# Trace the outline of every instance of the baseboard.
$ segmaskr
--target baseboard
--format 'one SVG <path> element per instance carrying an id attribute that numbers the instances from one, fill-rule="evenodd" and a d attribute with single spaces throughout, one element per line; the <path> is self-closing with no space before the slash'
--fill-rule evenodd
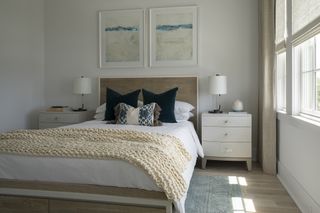
<path id="1" fill-rule="evenodd" d="M 284 187 L 285 187 L 289 194 L 295 202 L 302 213 L 319 213 L 320 211 L 320 207 L 309 194 L 303 186 L 299 183 L 288 169 L 279 161 L 278 162 L 278 174 L 277 176 L 280 181 Z"/>

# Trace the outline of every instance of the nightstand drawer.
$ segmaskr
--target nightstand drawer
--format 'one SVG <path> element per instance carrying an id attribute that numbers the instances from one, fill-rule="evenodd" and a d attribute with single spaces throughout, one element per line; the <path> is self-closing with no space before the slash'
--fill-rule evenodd
<path id="1" fill-rule="evenodd" d="M 55 128 L 63 126 L 70 125 L 69 123 L 62 123 L 46 122 L 40 122 L 39 125 L 39 129 Z"/>
<path id="2" fill-rule="evenodd" d="M 79 122 L 79 116 L 78 114 L 58 113 L 44 113 L 39 115 L 39 121 L 42 122 L 46 122 L 63 123 L 75 123 Z"/>
<path id="3" fill-rule="evenodd" d="M 238 142 L 245 141 L 250 142 L 251 140 L 251 128 L 239 128 L 221 127 L 203 127 L 202 132 L 202 139 L 205 141 L 210 141 L 215 142 L 213 141 L 228 142 Z"/>
<path id="4" fill-rule="evenodd" d="M 202 125 L 203 127 L 208 126 L 217 126 L 224 127 L 222 126 L 231 127 L 251 127 L 251 116 L 241 117 L 233 117 L 229 116 L 217 117 L 206 116 L 202 116 Z"/>
<path id="5" fill-rule="evenodd" d="M 92 117 L 93 113 L 92 112 L 84 111 L 75 112 L 71 111 L 63 112 L 48 112 L 44 111 L 39 113 L 39 122 L 38 124 L 40 129 L 48 128 L 52 128 L 70 125 L 80 123 L 88 120 Z"/>
<path id="6" fill-rule="evenodd" d="M 228 143 L 212 142 L 208 142 L 204 141 L 203 143 L 204 153 L 205 151 L 205 156 L 226 157 L 230 157 L 241 158 L 241 157 L 246 158 L 251 157 L 251 143 Z"/>

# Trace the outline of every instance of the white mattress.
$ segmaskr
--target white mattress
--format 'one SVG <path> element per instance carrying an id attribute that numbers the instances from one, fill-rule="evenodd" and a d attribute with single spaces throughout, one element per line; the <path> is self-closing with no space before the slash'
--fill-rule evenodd
<path id="1" fill-rule="evenodd" d="M 92 184 L 99 185 L 123 187 L 136 188 L 157 191 L 161 191 L 147 174 L 141 169 L 124 161 L 118 160 L 97 160 L 89 159 L 46 157 L 35 157 L 6 154 L 0 154 L 0 178 L 20 180 L 47 181 L 70 183 Z M 129 129 L 141 131 L 164 133 L 178 137 L 182 142 L 184 146 L 192 156 L 192 160 L 188 164 L 187 169 L 184 171 L 183 176 L 188 186 L 191 179 L 196 161 L 198 155 L 203 157 L 203 151 L 197 135 L 191 122 L 169 123 L 164 123 L 163 126 L 155 127 L 151 127 L 128 125 L 115 125 L 107 124 L 103 121 L 88 121 L 80 124 L 72 125 L 65 127 L 80 128 L 116 128 Z M 184 206 L 186 195 L 181 199 L 174 202 L 176 212 L 185 213 Z"/>

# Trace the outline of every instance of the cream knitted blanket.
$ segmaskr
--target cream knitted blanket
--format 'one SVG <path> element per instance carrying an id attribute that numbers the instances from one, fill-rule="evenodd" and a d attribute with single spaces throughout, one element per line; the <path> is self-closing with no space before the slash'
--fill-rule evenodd
<path id="1" fill-rule="evenodd" d="M 182 197 L 186 193 L 187 187 L 182 175 L 188 161 L 191 160 L 191 156 L 182 145 L 179 139 L 172 136 L 155 133 L 140 132 L 128 130 L 110 129 L 101 129 L 89 128 L 85 129 L 69 128 L 54 128 L 56 129 L 33 130 L 21 130 L 0 134 L 0 153 L 18 154 L 31 156 L 54 157 L 88 158 L 91 159 L 118 159 L 127 161 L 145 170 L 152 178 L 158 187 L 162 189 L 170 200 L 176 200 Z"/>

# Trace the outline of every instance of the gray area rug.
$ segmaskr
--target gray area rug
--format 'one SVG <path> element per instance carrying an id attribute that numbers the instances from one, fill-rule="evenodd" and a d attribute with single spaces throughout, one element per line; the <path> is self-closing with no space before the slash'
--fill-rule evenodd
<path id="1" fill-rule="evenodd" d="M 186 204 L 186 213 L 234 213 L 232 202 L 232 197 L 242 197 L 240 185 L 230 185 L 229 182 L 228 176 L 208 176 L 194 175 L 191 181 L 187 196 Z"/>

